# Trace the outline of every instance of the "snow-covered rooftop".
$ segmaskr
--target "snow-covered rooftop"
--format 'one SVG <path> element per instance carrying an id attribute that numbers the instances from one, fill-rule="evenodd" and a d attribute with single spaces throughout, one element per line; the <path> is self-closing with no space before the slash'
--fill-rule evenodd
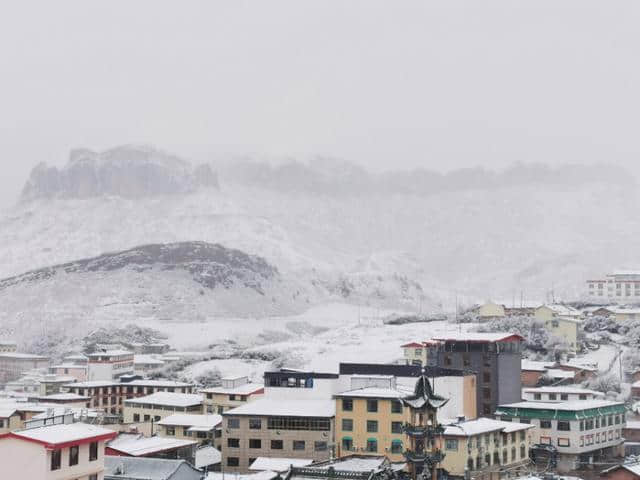
<path id="1" fill-rule="evenodd" d="M 221 423 L 222 419 L 221 415 L 214 414 L 202 415 L 177 413 L 166 417 L 157 423 L 158 425 L 169 426 L 179 426 L 200 427 L 204 427 L 211 430 Z"/>
<path id="2" fill-rule="evenodd" d="M 97 380 L 95 381 L 88 381 L 71 383 L 64 386 L 67 387 L 94 388 L 97 387 L 107 387 L 120 385 L 120 382 L 101 380 Z"/>
<path id="3" fill-rule="evenodd" d="M 544 386 L 542 387 L 523 388 L 523 391 L 529 393 L 548 393 L 571 394 L 584 394 L 602 397 L 604 397 L 604 393 L 593 390 L 586 389 L 568 386 Z"/>
<path id="4" fill-rule="evenodd" d="M 554 362 L 536 361 L 529 360 L 524 358 L 521 363 L 521 370 L 540 371 L 545 371 L 554 365 Z"/>
<path id="5" fill-rule="evenodd" d="M 395 388 L 371 387 L 366 387 L 364 388 L 350 390 L 336 394 L 335 397 L 356 397 L 379 398 L 400 399 L 414 392 L 412 389 Z"/>
<path id="6" fill-rule="evenodd" d="M 264 385 L 259 383 L 246 383 L 233 388 L 215 387 L 211 387 L 200 390 L 205 393 L 220 394 L 225 394 L 248 395 L 258 393 L 263 389 L 264 389 Z"/>
<path id="7" fill-rule="evenodd" d="M 446 334 L 446 336 L 433 337 L 434 340 L 441 341 L 458 341 L 462 342 L 466 341 L 471 342 L 490 342 L 490 343 L 508 340 L 521 338 L 519 335 L 507 332 L 494 332 L 490 333 L 480 332 L 451 332 Z"/>
<path id="8" fill-rule="evenodd" d="M 144 479 L 164 479 L 171 478 L 181 465 L 187 463 L 185 460 L 166 459 L 154 458 L 142 458 L 119 456 L 105 456 L 104 462 L 105 466 L 105 475 L 110 477 L 126 479 L 127 480 L 133 479 L 137 480 Z"/>
<path id="9" fill-rule="evenodd" d="M 161 437 L 157 436 L 151 437 L 145 437 L 131 438 L 127 436 L 122 436 L 122 438 L 117 438 L 108 444 L 108 448 L 124 453 L 131 456 L 143 456 L 159 452 L 196 445 L 197 441 Z"/>
<path id="10" fill-rule="evenodd" d="M 336 459 L 332 461 L 325 462 L 316 466 L 311 464 L 310 468 L 325 470 L 329 468 L 333 468 L 337 471 L 368 472 L 377 470 L 383 466 L 386 462 L 386 457 L 382 456 L 366 456 L 355 455 Z"/>
<path id="11" fill-rule="evenodd" d="M 547 375 L 551 377 L 552 378 L 568 378 L 570 379 L 575 377 L 575 372 L 567 370 L 557 369 L 547 369 Z"/>
<path id="12" fill-rule="evenodd" d="M 244 474 L 233 474 L 233 480 L 272 480 L 279 476 L 278 472 L 268 471 L 261 471 L 256 473 Z M 205 480 L 225 480 L 225 473 L 219 472 L 209 472 Z M 227 473 L 226 478 L 229 478 L 229 473 Z"/>
<path id="13" fill-rule="evenodd" d="M 525 401 L 502 405 L 498 406 L 498 410 L 503 407 L 510 408 L 517 408 L 536 409 L 551 410 L 574 411 L 580 411 L 588 409 L 599 408 L 621 405 L 623 404 L 621 402 L 617 402 L 605 400 L 594 399 L 592 400 L 573 400 L 561 402 L 551 402 Z"/>
<path id="14" fill-rule="evenodd" d="M 313 463 L 313 459 L 286 458 L 274 457 L 259 457 L 250 465 L 249 470 L 256 471 L 273 471 L 281 473 L 287 471 L 291 466 L 298 467 L 304 467 Z"/>
<path id="15" fill-rule="evenodd" d="M 556 314 L 560 316 L 578 316 L 581 314 L 579 310 L 569 306 L 558 304 L 549 304 L 545 305 L 542 305 L 542 307 L 546 307 L 551 310 Z"/>
<path id="16" fill-rule="evenodd" d="M 196 449 L 195 460 L 195 466 L 200 469 L 209 466 L 217 464 L 221 462 L 222 456 L 221 452 L 215 448 L 211 446 L 204 446 Z"/>
<path id="17" fill-rule="evenodd" d="M 106 350 L 108 351 L 101 352 L 97 352 L 86 355 L 89 359 L 98 357 L 107 356 L 118 356 L 133 355 L 133 351 L 121 350 Z"/>
<path id="18" fill-rule="evenodd" d="M 126 382 L 122 382 L 121 385 L 126 386 L 130 385 L 133 386 L 147 386 L 172 388 L 189 387 L 194 385 L 189 383 L 169 380 L 159 379 L 155 380 L 145 379 L 139 379 Z"/>
<path id="19" fill-rule="evenodd" d="M 8 418 L 15 414 L 17 410 L 14 408 L 1 408 L 0 406 L 0 418 Z"/>
<path id="20" fill-rule="evenodd" d="M 501 431 L 508 433 L 521 430 L 525 430 L 533 427 L 533 425 L 520 423 L 497 420 L 482 417 L 477 419 L 444 426 L 445 430 L 443 435 L 448 436 L 472 436 L 494 431 Z"/>
<path id="21" fill-rule="evenodd" d="M 316 417 L 331 417 L 335 416 L 335 400 L 301 400 L 293 399 L 285 401 L 273 399 L 263 398 L 224 412 L 224 415 L 245 415 L 268 416 L 294 416 L 305 417 L 309 416 Z"/>
<path id="22" fill-rule="evenodd" d="M 41 360 L 45 361 L 50 359 L 48 357 L 32 354 L 12 352 L 6 352 L 4 353 L 0 353 L 0 358 L 4 358 L 23 359 L 27 360 L 30 359 L 37 360 Z"/>
<path id="23" fill-rule="evenodd" d="M 125 404 L 142 404 L 157 405 L 179 407 L 187 407 L 202 404 L 203 400 L 202 395 L 178 393 L 167 392 L 157 392 L 146 396 L 125 400 Z"/>
<path id="24" fill-rule="evenodd" d="M 99 437 L 112 437 L 116 435 L 114 431 L 99 426 L 82 423 L 74 423 L 70 424 L 60 424 L 41 427 L 25 430 L 13 432 L 14 436 L 32 440 L 49 445 L 53 445 L 84 440 Z"/>
<path id="25" fill-rule="evenodd" d="M 39 401 L 72 401 L 76 400 L 78 401 L 87 400 L 91 398 L 89 397 L 80 395 L 73 393 L 58 393 L 49 395 L 37 397 Z"/>

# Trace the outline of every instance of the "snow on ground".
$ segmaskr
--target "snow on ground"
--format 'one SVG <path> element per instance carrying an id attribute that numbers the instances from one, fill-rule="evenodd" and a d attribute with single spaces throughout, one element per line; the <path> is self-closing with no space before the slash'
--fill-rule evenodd
<path id="1" fill-rule="evenodd" d="M 443 321 L 393 326 L 383 324 L 382 319 L 392 311 L 341 304 L 330 304 L 312 308 L 301 315 L 250 320 L 220 319 L 207 323 L 180 324 L 152 323 L 144 325 L 159 329 L 169 336 L 169 343 L 176 349 L 202 348 L 208 345 L 233 341 L 246 346 L 241 353 L 246 359 L 211 360 L 192 365 L 184 372 L 187 377 L 194 377 L 216 367 L 223 376 L 236 375 L 247 375 L 256 380 L 260 379 L 264 370 L 274 365 L 266 358 L 276 357 L 282 366 L 315 370 L 337 372 L 340 362 L 374 362 L 379 363 L 399 361 L 403 355 L 401 345 L 413 340 L 423 340 L 444 332 L 470 329 L 471 325 L 456 325 Z"/>

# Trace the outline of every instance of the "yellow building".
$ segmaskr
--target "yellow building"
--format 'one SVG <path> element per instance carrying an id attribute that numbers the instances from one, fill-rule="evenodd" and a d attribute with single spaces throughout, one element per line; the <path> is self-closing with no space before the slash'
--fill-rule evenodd
<path id="1" fill-rule="evenodd" d="M 247 376 L 235 377 L 222 378 L 222 386 L 202 389 L 201 393 L 203 396 L 204 408 L 206 413 L 210 413 L 221 414 L 228 410 L 241 406 L 249 402 L 262 398 L 264 394 L 264 385 L 256 383 L 250 382 Z"/>
<path id="2" fill-rule="evenodd" d="M 536 309 L 535 318 L 544 324 L 545 328 L 554 336 L 564 340 L 571 349 L 576 351 L 579 328 L 581 321 L 580 319 L 581 313 L 574 308 L 562 305 L 544 305 Z"/>
<path id="3" fill-rule="evenodd" d="M 23 428 L 24 425 L 21 419 L 20 412 L 13 408 L 5 408 L 0 410 L 0 434 L 6 433 L 17 430 Z"/>
<path id="4" fill-rule="evenodd" d="M 438 439 L 437 409 L 446 404 L 447 399 L 434 394 L 429 381 L 425 376 L 420 376 L 413 391 L 395 385 L 394 378 L 388 383 L 351 390 L 335 395 L 336 402 L 336 456 L 341 457 L 355 454 L 362 455 L 385 455 L 392 461 L 407 461 L 413 477 L 421 473 L 426 460 L 432 462 L 433 468 L 437 468 L 441 452 L 441 443 Z"/>
<path id="5" fill-rule="evenodd" d="M 491 302 L 488 302 L 479 306 L 476 311 L 477 315 L 482 319 L 487 319 L 500 318 L 505 317 L 505 309 L 504 305 Z"/>
<path id="6" fill-rule="evenodd" d="M 178 413 L 166 417 L 157 423 L 157 432 L 159 436 L 181 439 L 192 440 L 196 440 L 200 443 L 214 446 L 220 449 L 221 439 L 221 427 L 222 417 L 216 414 L 211 415 L 199 414 L 182 414 Z"/>
<path id="7" fill-rule="evenodd" d="M 444 459 L 441 466 L 449 475 L 463 477 L 466 470 L 471 473 L 472 478 L 479 480 L 497 480 L 507 475 L 516 477 L 518 472 L 524 472 L 526 466 L 529 462 L 529 448 L 531 444 L 531 435 L 529 431 L 534 425 L 503 421 L 486 418 L 480 418 L 475 420 L 461 421 L 444 427 Z"/>
<path id="8" fill-rule="evenodd" d="M 123 423 L 157 422 L 175 413 L 179 413 L 202 414 L 202 396 L 194 394 L 173 393 L 165 392 L 158 392 L 147 396 L 125 400 L 123 412 Z"/>

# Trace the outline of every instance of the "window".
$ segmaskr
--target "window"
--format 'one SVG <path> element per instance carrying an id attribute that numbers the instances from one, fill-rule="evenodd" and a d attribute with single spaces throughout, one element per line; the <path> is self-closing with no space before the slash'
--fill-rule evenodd
<path id="1" fill-rule="evenodd" d="M 143 418 L 144 422 L 146 422 L 150 421 L 150 417 L 151 419 L 150 415 L 144 415 Z"/>
<path id="2" fill-rule="evenodd" d="M 403 407 L 401 402 L 394 400 L 391 403 L 391 413 L 395 413 L 398 414 L 403 412 Z"/>
<path id="3" fill-rule="evenodd" d="M 543 429 L 550 429 L 552 428 L 550 420 L 541 420 L 540 423 L 540 428 Z"/>
<path id="4" fill-rule="evenodd" d="M 342 449 L 345 451 L 349 451 L 353 450 L 353 442 L 351 437 L 344 437 L 342 440 Z"/>
<path id="5" fill-rule="evenodd" d="M 561 400 L 568 400 L 568 394 L 561 394 L 560 396 Z"/>
<path id="6" fill-rule="evenodd" d="M 239 465 L 239 458 L 237 457 L 227 457 L 227 466 L 232 467 L 238 467 Z"/>
<path id="7" fill-rule="evenodd" d="M 562 431 L 570 431 L 570 422 L 568 421 L 558 421 L 557 426 L 557 430 Z"/>
<path id="8" fill-rule="evenodd" d="M 69 466 L 73 466 L 78 464 L 79 460 L 79 445 L 75 445 L 70 447 L 69 452 Z"/>
<path id="9" fill-rule="evenodd" d="M 367 412 L 377 412 L 378 410 L 378 401 L 374 399 L 368 399 L 367 402 Z"/>
<path id="10" fill-rule="evenodd" d="M 579 394 L 579 399 L 581 400 L 585 400 L 587 399 L 587 395 L 585 394 Z"/>
<path id="11" fill-rule="evenodd" d="M 540 442 L 541 444 L 550 445 L 552 444 L 551 439 L 550 437 L 541 436 L 540 438 Z"/>
<path id="12" fill-rule="evenodd" d="M 354 400 L 345 398 L 346 399 L 342 399 L 342 410 L 345 411 L 353 411 L 353 401 Z"/>
<path id="13" fill-rule="evenodd" d="M 236 399 L 236 395 L 232 394 L 229 395 L 229 400 L 231 401 L 235 401 Z"/>
<path id="14" fill-rule="evenodd" d="M 520 458 L 523 459 L 526 457 L 526 449 L 524 445 L 521 445 L 520 450 Z"/>
<path id="15" fill-rule="evenodd" d="M 330 419 L 326 418 L 308 417 L 269 417 L 267 423 L 267 428 L 271 430 L 296 430 L 319 431 L 330 431 Z"/>
<path id="16" fill-rule="evenodd" d="M 495 465 L 499 465 L 500 463 L 500 459 L 499 454 L 498 452 L 494 452 L 493 455 L 493 464 Z"/>
<path id="17" fill-rule="evenodd" d="M 491 404 L 486 403 L 484 404 L 483 405 L 483 414 L 487 415 L 491 415 L 492 411 Z"/>
<path id="18" fill-rule="evenodd" d="M 378 432 L 378 422 L 373 420 L 367 420 L 367 432 L 371 432 L 373 433 Z"/>
<path id="19" fill-rule="evenodd" d="M 393 453 L 398 454 L 403 452 L 403 445 L 401 440 L 393 440 L 391 444 L 391 453 Z"/>
<path id="20" fill-rule="evenodd" d="M 558 446 L 563 447 L 569 447 L 570 445 L 570 443 L 569 438 L 561 438 L 559 437 L 557 441 Z"/>
<path id="21" fill-rule="evenodd" d="M 52 450 L 51 455 L 51 470 L 59 470 L 61 467 L 61 450 Z"/>
<path id="22" fill-rule="evenodd" d="M 256 429 L 258 430 L 262 428 L 261 425 L 261 419 L 250 418 L 249 421 L 249 428 L 252 429 Z"/>
<path id="23" fill-rule="evenodd" d="M 511 452 L 511 462 L 515 462 L 517 460 L 516 453 L 516 448 L 514 447 L 512 447 Z"/>
<path id="24" fill-rule="evenodd" d="M 366 447 L 366 451 L 369 452 L 377 452 L 377 440 L 375 439 L 369 438 L 367 441 Z"/>
<path id="25" fill-rule="evenodd" d="M 451 451 L 457 451 L 458 449 L 458 440 L 456 439 L 446 439 L 445 442 L 445 449 Z"/>
<path id="26" fill-rule="evenodd" d="M 89 446 L 89 461 L 94 461 L 98 459 L 98 442 L 91 442 Z"/>
<path id="27" fill-rule="evenodd" d="M 93 474 L 88 477 L 88 480 L 98 480 L 98 476 L 97 474 Z"/>
<path id="28" fill-rule="evenodd" d="M 238 418 L 229 418 L 227 421 L 227 427 L 230 429 L 239 429 L 240 427 L 240 422 Z"/>
<path id="29" fill-rule="evenodd" d="M 314 444 L 314 451 L 319 452 L 327 451 L 328 449 L 328 445 L 326 441 L 315 441 Z"/>
<path id="30" fill-rule="evenodd" d="M 549 400 L 555 400 L 557 399 L 557 395 L 554 393 L 549 393 Z"/>
<path id="31" fill-rule="evenodd" d="M 483 372 L 483 383 L 490 383 L 491 381 L 491 373 L 489 372 Z"/>
<path id="32" fill-rule="evenodd" d="M 483 390 L 483 399 L 490 399 L 491 397 L 491 389 L 486 387 L 484 387 Z"/>
<path id="33" fill-rule="evenodd" d="M 579 429 L 580 431 L 584 431 L 584 420 L 581 420 L 579 423 Z"/>
<path id="34" fill-rule="evenodd" d="M 395 434 L 401 434 L 402 432 L 402 422 L 391 422 L 391 432 Z"/>
<path id="35" fill-rule="evenodd" d="M 305 450 L 306 446 L 305 445 L 305 441 L 295 440 L 293 442 L 293 447 L 292 445 L 293 450 L 297 450 L 297 451 L 301 450 Z"/>
<path id="36" fill-rule="evenodd" d="M 541 394 L 539 393 L 534 393 L 534 400 L 541 400 Z"/>
<path id="37" fill-rule="evenodd" d="M 351 419 L 342 419 L 342 430 L 345 431 L 353 431 L 353 420 Z"/>
<path id="38" fill-rule="evenodd" d="M 471 360 L 469 354 L 464 354 L 463 357 L 463 366 L 466 367 L 470 367 L 471 365 Z"/>
<path id="39" fill-rule="evenodd" d="M 282 450 L 283 448 L 283 440 L 271 440 L 271 449 L 274 450 Z"/>
<path id="40" fill-rule="evenodd" d="M 262 448 L 261 445 L 261 439 L 249 439 L 249 448 L 254 449 L 258 449 Z"/>
<path id="41" fill-rule="evenodd" d="M 446 366 L 450 366 L 452 365 L 452 361 L 451 356 L 447 355 L 445 355 L 444 358 L 444 365 Z"/>
<path id="42" fill-rule="evenodd" d="M 136 413 L 134 414 L 133 415 L 133 421 L 136 422 L 140 422 L 140 414 Z"/>
<path id="43" fill-rule="evenodd" d="M 237 438 L 228 438 L 227 441 L 227 446 L 230 448 L 239 448 L 240 446 L 240 440 Z"/>
<path id="44" fill-rule="evenodd" d="M 175 434 L 175 427 L 165 427 L 165 434 L 168 436 L 174 436 Z"/>

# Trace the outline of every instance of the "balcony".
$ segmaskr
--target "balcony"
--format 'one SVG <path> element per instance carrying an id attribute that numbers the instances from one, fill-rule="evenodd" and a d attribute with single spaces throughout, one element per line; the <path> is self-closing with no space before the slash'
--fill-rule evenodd
<path id="1" fill-rule="evenodd" d="M 420 463 L 427 464 L 432 466 L 441 463 L 445 456 L 441 451 L 437 450 L 430 452 L 415 452 L 407 449 L 404 453 L 405 458 L 409 462 L 416 463 Z"/>
<path id="2" fill-rule="evenodd" d="M 442 435 L 444 432 L 444 428 L 439 425 L 435 427 L 431 426 L 416 426 L 408 424 L 404 424 L 403 427 L 403 432 L 407 435 L 411 437 L 418 438 L 428 438 L 432 439 L 439 435 Z"/>

